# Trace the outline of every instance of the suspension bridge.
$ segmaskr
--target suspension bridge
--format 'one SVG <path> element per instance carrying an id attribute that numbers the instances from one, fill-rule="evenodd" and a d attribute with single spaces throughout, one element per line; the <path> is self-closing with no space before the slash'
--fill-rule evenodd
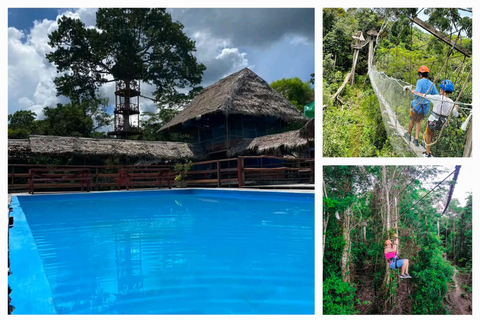
<path id="1" fill-rule="evenodd" d="M 425 150 L 425 141 L 417 146 L 412 141 L 408 141 L 405 136 L 410 118 L 409 112 L 413 95 L 409 92 L 404 91 L 404 86 L 412 86 L 408 82 L 389 76 L 385 72 L 377 70 L 374 60 L 375 56 L 375 49 L 374 44 L 378 42 L 379 34 L 374 30 L 369 30 L 365 39 L 360 31 L 352 35 L 356 42 L 351 46 L 354 50 L 352 70 L 346 77 L 343 84 L 332 98 L 336 99 L 349 80 L 352 85 L 359 51 L 368 44 L 368 76 L 379 103 L 383 121 L 390 143 L 397 154 L 401 156 L 414 156 L 421 157 Z M 472 125 L 471 121 L 472 115 L 472 105 L 458 101 L 463 92 L 471 74 L 471 70 L 454 102 L 459 106 L 460 122 L 447 121 L 430 145 L 435 155 L 453 157 L 471 157 L 472 151 Z M 433 34 L 439 39 L 449 44 L 451 48 L 444 65 L 433 81 L 435 85 L 439 77 L 447 63 L 453 50 L 456 49 L 467 57 L 472 53 L 458 45 L 449 38 L 443 39 L 437 34 Z M 423 134 L 425 130 L 426 122 L 425 119 L 422 123 L 422 130 L 419 135 L 419 141 L 423 140 Z M 456 143 L 451 142 L 452 135 L 456 137 Z M 462 62 L 462 68 L 457 68 L 462 73 L 465 66 Z"/>

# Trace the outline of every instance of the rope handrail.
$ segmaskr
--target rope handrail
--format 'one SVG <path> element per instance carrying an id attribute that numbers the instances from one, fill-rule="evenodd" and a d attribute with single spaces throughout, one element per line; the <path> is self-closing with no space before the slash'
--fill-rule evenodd
<path id="1" fill-rule="evenodd" d="M 387 75 L 385 72 L 381 71 L 375 71 L 377 72 L 381 75 L 388 79 L 389 79 L 395 82 L 401 87 L 403 88 L 406 85 L 413 85 L 409 83 L 400 79 L 397 79 L 393 77 Z M 459 102 L 458 101 L 454 103 L 460 105 L 468 106 L 472 107 L 473 105 L 474 104 Z M 463 108 L 461 109 L 471 110 L 471 108 Z M 400 82 L 402 82 L 405 84 L 400 84 Z"/>

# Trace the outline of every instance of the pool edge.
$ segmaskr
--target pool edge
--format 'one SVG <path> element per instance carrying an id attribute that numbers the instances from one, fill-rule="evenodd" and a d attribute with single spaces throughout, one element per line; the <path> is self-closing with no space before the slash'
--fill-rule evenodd
<path id="1" fill-rule="evenodd" d="M 17 196 L 12 196 L 11 206 L 14 219 L 14 224 L 9 233 L 10 274 L 8 278 L 8 283 L 12 291 L 10 295 L 12 300 L 11 303 L 15 308 L 11 315 L 44 314 L 57 314 L 55 307 L 53 296 L 34 238 L 23 211 L 18 200 Z"/>

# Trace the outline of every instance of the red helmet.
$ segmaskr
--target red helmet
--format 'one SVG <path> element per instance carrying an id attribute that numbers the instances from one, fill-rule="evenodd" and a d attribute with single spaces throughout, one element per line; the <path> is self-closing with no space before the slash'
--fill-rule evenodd
<path id="1" fill-rule="evenodd" d="M 428 68 L 429 67 L 424 66 L 420 66 L 420 69 L 419 67 L 418 72 L 422 73 L 429 72 L 430 72 Z"/>
<path id="2" fill-rule="evenodd" d="M 389 245 L 393 245 L 392 244 L 391 240 L 386 240 L 385 242 L 385 246 Z"/>

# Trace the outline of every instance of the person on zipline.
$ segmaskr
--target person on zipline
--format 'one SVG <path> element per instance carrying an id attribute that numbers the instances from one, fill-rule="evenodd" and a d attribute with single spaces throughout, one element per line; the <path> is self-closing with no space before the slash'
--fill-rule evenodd
<path id="1" fill-rule="evenodd" d="M 415 124 L 415 138 L 413 142 L 415 146 L 419 146 L 418 138 L 420 130 L 421 121 L 426 114 L 428 114 L 430 103 L 428 100 L 422 99 L 422 97 L 418 95 L 415 95 L 411 103 L 410 112 L 410 119 L 408 128 L 408 132 L 405 133 L 405 138 L 409 143 L 411 139 L 411 133 Z M 424 94 L 428 94 L 437 95 L 439 94 L 435 86 L 428 78 L 429 74 L 429 69 L 425 66 L 421 66 L 418 70 L 418 75 L 420 78 L 417 82 L 415 88 L 417 92 Z"/>
<path id="2" fill-rule="evenodd" d="M 415 95 L 423 97 L 433 103 L 433 107 L 432 112 L 429 117 L 424 135 L 424 139 L 427 145 L 426 148 L 426 152 L 422 152 L 424 157 L 432 157 L 430 150 L 430 144 L 435 132 L 441 130 L 445 123 L 451 111 L 455 117 L 459 117 L 458 106 L 449 98 L 449 94 L 453 93 L 454 89 L 454 85 L 451 80 L 445 79 L 440 83 L 440 95 L 422 94 L 410 88 L 410 91 Z"/>
<path id="3" fill-rule="evenodd" d="M 384 253 L 387 261 L 391 269 L 401 268 L 400 273 L 400 278 L 406 279 L 412 277 L 408 274 L 409 260 L 407 259 L 399 259 L 397 253 L 399 242 L 398 237 L 395 237 L 394 243 L 389 239 L 385 241 Z"/>

